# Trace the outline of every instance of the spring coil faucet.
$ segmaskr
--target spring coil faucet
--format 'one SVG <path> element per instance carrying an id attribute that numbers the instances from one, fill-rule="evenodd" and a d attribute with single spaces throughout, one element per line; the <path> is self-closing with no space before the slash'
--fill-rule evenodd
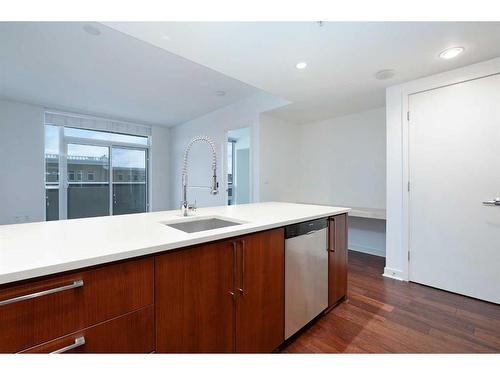
<path id="1" fill-rule="evenodd" d="M 189 211 L 196 209 L 196 206 L 188 203 L 187 198 L 188 176 L 188 159 L 189 153 L 191 149 L 194 144 L 199 142 L 203 142 L 207 143 L 210 147 L 212 152 L 212 166 L 211 166 L 213 173 L 212 182 L 212 186 L 206 188 L 209 188 L 212 195 L 218 194 L 218 185 L 216 173 L 217 165 L 217 160 L 215 144 L 212 139 L 207 136 L 199 136 L 192 138 L 186 147 L 184 152 L 182 174 L 182 192 L 181 211 L 183 216 L 188 216 Z"/>

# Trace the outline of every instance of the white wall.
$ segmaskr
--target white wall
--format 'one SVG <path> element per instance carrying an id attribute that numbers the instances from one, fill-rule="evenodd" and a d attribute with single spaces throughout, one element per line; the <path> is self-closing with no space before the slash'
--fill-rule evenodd
<path id="1" fill-rule="evenodd" d="M 276 108 L 288 103 L 284 100 L 265 93 L 259 93 L 250 97 L 183 124 L 171 128 L 170 146 L 171 154 L 171 175 L 170 192 L 171 198 L 170 209 L 179 208 L 181 197 L 181 177 L 182 161 L 184 149 L 192 137 L 204 134 L 212 138 L 216 144 L 218 162 L 217 173 L 219 180 L 219 194 L 214 196 L 210 195 L 208 190 L 188 188 L 188 200 L 191 204 L 196 200 L 198 207 L 224 205 L 227 201 L 227 194 L 225 190 L 226 182 L 226 177 L 222 172 L 225 168 L 227 149 L 226 151 L 227 134 L 228 130 L 246 127 L 251 127 L 251 152 L 250 156 L 252 168 L 251 175 L 251 191 L 252 201 L 259 201 L 259 195 L 258 187 L 259 181 L 259 160 L 260 154 L 259 147 L 259 117 L 260 113 Z M 189 158 L 188 184 L 208 186 L 211 182 L 211 160 L 208 145 L 198 144 L 192 148 Z"/>
<path id="2" fill-rule="evenodd" d="M 45 212 L 44 165 L 44 113 L 43 108 L 31 105 L 8 101 L 0 99 L 0 169 L 2 177 L 0 185 L 0 224 L 39 221 L 44 220 Z"/>
<path id="3" fill-rule="evenodd" d="M 30 104 L 6 100 L 0 100 L 0 170 L 3 177 L 0 186 L 0 224 L 8 224 L 22 222 L 44 221 L 45 217 L 44 160 L 44 107 Z M 169 128 L 160 126 L 152 126 L 152 134 L 151 163 L 150 198 L 151 208 L 155 211 L 168 209 L 169 205 L 169 169 L 170 165 L 169 160 Z"/>
<path id="4" fill-rule="evenodd" d="M 388 88 L 386 92 L 386 132 L 387 154 L 387 194 L 386 223 L 387 227 L 386 231 L 386 263 L 384 274 L 396 278 L 407 279 L 407 270 L 404 269 L 407 262 L 407 256 L 403 251 L 403 219 L 402 215 L 403 189 L 404 184 L 403 173 L 403 151 L 402 147 L 403 131 L 402 123 L 403 119 L 401 90 L 400 86 Z"/>
<path id="5" fill-rule="evenodd" d="M 153 126 L 152 129 L 151 152 L 151 162 L 150 166 L 151 170 L 150 199 L 151 211 L 159 211 L 168 210 L 170 206 L 170 128 L 158 126 Z"/>
<path id="6" fill-rule="evenodd" d="M 385 192 L 386 166 L 385 108 L 382 107 L 300 126 L 300 165 L 302 186 L 299 190 L 299 201 L 304 202 L 344 206 L 385 208 L 386 204 Z M 385 256 L 385 222 L 381 220 L 357 218 L 349 219 L 349 249 Z"/>
<path id="7" fill-rule="evenodd" d="M 260 120 L 260 201 L 276 201 L 295 202 L 299 199 L 297 189 L 300 183 L 299 152 L 299 126 L 273 117 L 267 114 L 262 114 Z"/>
<path id="8" fill-rule="evenodd" d="M 295 125 L 265 114 L 261 115 L 260 134 L 260 201 L 284 201 L 331 205 L 378 208 L 385 208 L 385 160 L 386 156 L 385 117 L 385 107 L 302 125 Z M 352 218 L 349 223 L 349 248 L 355 250 L 385 257 L 385 220 Z"/>
<path id="9" fill-rule="evenodd" d="M 302 202 L 332 205 L 378 208 L 386 208 L 386 162 L 385 107 L 370 110 L 300 126 L 300 184 L 298 190 L 298 200 Z M 353 218 L 349 222 L 349 248 L 381 256 L 385 256 L 385 224 L 384 220 Z"/>
<path id="10" fill-rule="evenodd" d="M 250 202 L 250 148 L 235 148 L 235 177 L 235 204 L 242 204 Z"/>
<path id="11" fill-rule="evenodd" d="M 376 208 L 385 208 L 386 204 L 385 191 L 385 147 L 385 107 L 313 123 L 301 125 L 301 150 L 300 167 L 304 181 L 299 190 L 300 199 L 307 202 L 312 196 L 317 203 Z"/>

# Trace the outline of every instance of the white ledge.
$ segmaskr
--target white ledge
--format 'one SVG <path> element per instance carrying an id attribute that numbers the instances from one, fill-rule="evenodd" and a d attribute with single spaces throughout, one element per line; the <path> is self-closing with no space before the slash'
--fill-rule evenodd
<path id="1" fill-rule="evenodd" d="M 375 219 L 385 220 L 386 218 L 386 210 L 384 209 L 375 208 L 359 207 L 351 207 L 351 211 L 349 212 L 349 216 L 354 217 L 368 218 Z"/>

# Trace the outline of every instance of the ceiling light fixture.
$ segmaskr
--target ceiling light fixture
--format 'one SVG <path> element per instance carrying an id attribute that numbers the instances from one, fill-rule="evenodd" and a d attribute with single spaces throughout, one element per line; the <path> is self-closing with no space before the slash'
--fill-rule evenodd
<path id="1" fill-rule="evenodd" d="M 386 69 L 376 72 L 375 77 L 376 79 L 381 80 L 385 80 L 393 78 L 395 75 L 395 71 L 392 69 Z"/>
<path id="2" fill-rule="evenodd" d="M 296 68 L 300 70 L 305 69 L 307 67 L 307 63 L 305 62 L 300 62 L 296 64 Z"/>
<path id="3" fill-rule="evenodd" d="M 465 49 L 464 47 L 454 47 L 446 49 L 439 53 L 439 57 L 442 59 L 451 59 L 457 56 L 462 53 Z"/>
<path id="4" fill-rule="evenodd" d="M 101 34 L 101 32 L 98 28 L 93 26 L 89 24 L 87 24 L 83 26 L 83 30 L 89 34 L 95 36 L 97 36 Z"/>
<path id="5" fill-rule="evenodd" d="M 222 90 L 219 90 L 215 92 L 216 95 L 221 97 L 226 95 L 226 92 Z"/>
<path id="6" fill-rule="evenodd" d="M 162 38 L 163 40 L 170 41 L 171 38 L 169 38 L 171 37 L 167 35 L 163 35 Z"/>

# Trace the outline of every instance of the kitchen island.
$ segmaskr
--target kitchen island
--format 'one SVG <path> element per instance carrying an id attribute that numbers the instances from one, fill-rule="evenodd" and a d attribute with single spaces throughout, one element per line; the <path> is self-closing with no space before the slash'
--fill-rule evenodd
<path id="1" fill-rule="evenodd" d="M 284 341 L 284 226 L 315 219 L 326 218 L 340 225 L 330 225 L 328 243 L 331 274 L 329 280 L 333 306 L 346 295 L 347 208 L 270 202 L 243 205 L 203 208 L 187 219 L 181 216 L 178 210 L 141 214 L 0 226 L 0 352 L 272 352 Z M 167 225 L 201 218 L 232 221 L 235 225 L 189 233 Z"/>

